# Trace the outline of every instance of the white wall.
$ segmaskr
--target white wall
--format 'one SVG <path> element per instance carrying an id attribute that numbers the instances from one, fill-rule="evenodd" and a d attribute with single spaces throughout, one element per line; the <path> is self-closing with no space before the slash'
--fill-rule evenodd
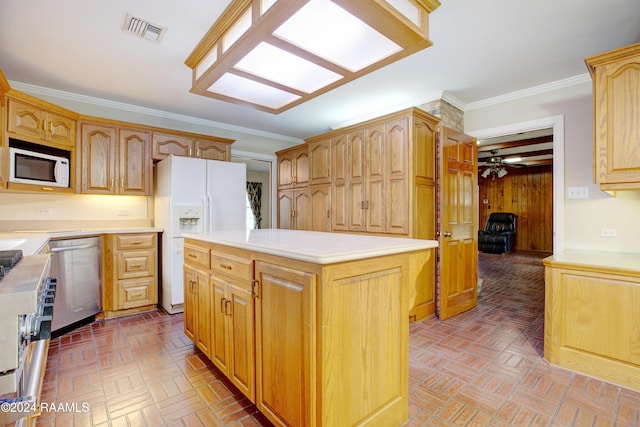
<path id="1" fill-rule="evenodd" d="M 593 124 L 592 86 L 589 80 L 575 85 L 517 99 L 477 108 L 472 107 L 465 112 L 465 132 L 471 134 L 487 129 L 561 115 L 564 115 L 564 167 L 565 195 L 564 238 L 565 248 L 629 252 L 640 253 L 640 226 L 637 221 L 640 216 L 640 191 L 619 191 L 615 198 L 600 190 L 599 186 L 593 183 L 592 164 Z M 589 187 L 589 199 L 566 199 L 568 187 Z M 617 230 L 617 237 L 601 237 L 602 228 Z"/>
<path id="2" fill-rule="evenodd" d="M 85 227 L 95 227 L 108 228 L 131 223 L 132 226 L 151 226 L 153 217 L 153 201 L 152 197 L 134 196 L 76 195 L 55 194 L 21 193 L 6 192 L 0 194 L 0 231 L 25 230 L 60 229 L 77 229 Z"/>

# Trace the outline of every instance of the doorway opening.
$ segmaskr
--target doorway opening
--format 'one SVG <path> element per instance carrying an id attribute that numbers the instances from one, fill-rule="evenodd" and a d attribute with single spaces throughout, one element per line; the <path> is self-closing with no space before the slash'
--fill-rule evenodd
<path id="1" fill-rule="evenodd" d="M 249 230 L 261 228 L 271 228 L 277 216 L 275 211 L 276 205 L 273 200 L 276 182 L 273 178 L 273 174 L 275 169 L 276 158 L 273 156 L 244 152 L 232 152 L 231 161 L 245 164 L 247 168 L 246 207 L 246 229 Z"/>
<path id="2" fill-rule="evenodd" d="M 564 136 L 564 116 L 560 115 L 540 119 L 481 130 L 469 133 L 479 140 L 483 140 L 522 133 L 526 133 L 546 129 L 551 129 L 553 137 L 552 149 L 553 161 L 552 168 L 553 182 L 552 189 L 553 193 L 552 197 L 553 213 L 553 228 L 552 247 L 553 253 L 561 252 L 564 248 Z M 483 201 L 480 199 L 481 206 Z"/>
<path id="3" fill-rule="evenodd" d="M 479 245 L 480 250 L 495 252 L 516 250 L 550 255 L 553 251 L 553 128 L 547 128 L 538 130 L 478 140 L 478 180 L 479 206 L 478 227 L 482 230 L 492 214 L 492 219 L 515 218 L 515 234 L 505 241 L 504 247 L 492 244 Z"/>

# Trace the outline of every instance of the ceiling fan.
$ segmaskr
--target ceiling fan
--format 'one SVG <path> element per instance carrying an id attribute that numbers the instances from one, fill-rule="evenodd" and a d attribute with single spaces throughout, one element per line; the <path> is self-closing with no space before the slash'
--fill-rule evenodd
<path id="1" fill-rule="evenodd" d="M 490 175 L 494 181 L 496 177 L 501 178 L 505 176 L 508 172 L 506 168 L 510 162 L 511 163 L 516 162 L 522 160 L 519 158 L 514 158 L 504 159 L 500 156 L 498 156 L 498 150 L 491 150 L 491 158 L 486 159 L 485 163 L 486 169 L 480 174 L 484 178 L 488 178 Z"/>

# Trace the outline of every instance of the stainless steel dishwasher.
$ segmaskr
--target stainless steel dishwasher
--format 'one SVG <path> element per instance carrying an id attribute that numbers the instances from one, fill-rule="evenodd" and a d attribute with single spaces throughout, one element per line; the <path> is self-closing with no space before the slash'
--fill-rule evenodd
<path id="1" fill-rule="evenodd" d="M 100 312 L 101 306 L 102 271 L 101 264 L 102 241 L 101 237 L 87 237 L 58 240 L 51 240 L 49 244 L 52 257 L 50 275 L 57 278 L 57 286 L 52 323 L 52 331 L 55 331 L 91 317 Z"/>

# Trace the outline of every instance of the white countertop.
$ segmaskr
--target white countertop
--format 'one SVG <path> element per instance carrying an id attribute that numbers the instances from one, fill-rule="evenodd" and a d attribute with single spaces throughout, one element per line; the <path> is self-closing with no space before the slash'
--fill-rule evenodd
<path id="1" fill-rule="evenodd" d="M 543 264 L 552 266 L 559 265 L 567 265 L 579 267 L 604 269 L 630 273 L 636 275 L 640 275 L 640 254 L 636 253 L 629 253 L 602 251 L 583 250 L 569 249 L 546 258 L 543 260 Z"/>
<path id="2" fill-rule="evenodd" d="M 438 242 L 434 240 L 427 240 L 363 235 L 276 229 L 262 229 L 249 231 L 224 231 L 201 234 L 194 234 L 184 233 L 182 237 L 244 249 L 320 264 L 327 264 L 428 249 L 438 247 Z"/>
<path id="3" fill-rule="evenodd" d="M 48 274 L 49 270 L 50 257 L 46 254 L 23 257 L 21 261 L 5 275 L 1 282 L 0 291 L 0 312 L 3 317 L 27 314 L 36 312 L 38 301 L 38 289 L 41 282 Z"/>
<path id="4" fill-rule="evenodd" d="M 22 250 L 25 256 L 36 254 L 42 250 L 48 241 L 52 239 L 72 238 L 104 234 L 116 234 L 162 232 L 164 229 L 149 227 L 129 227 L 109 228 L 105 227 L 103 228 L 63 229 L 45 230 L 17 230 L 14 232 L 0 233 L 0 250 L 9 250 L 18 249 Z"/>

